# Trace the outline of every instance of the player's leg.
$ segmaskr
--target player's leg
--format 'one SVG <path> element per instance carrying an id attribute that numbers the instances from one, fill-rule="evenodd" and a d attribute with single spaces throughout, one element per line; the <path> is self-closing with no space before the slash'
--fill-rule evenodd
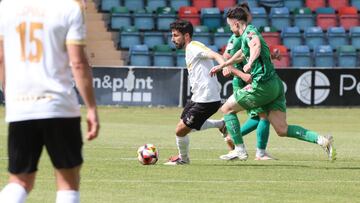
<path id="1" fill-rule="evenodd" d="M 267 145 L 268 143 L 270 132 L 270 122 L 269 122 L 265 113 L 259 113 L 259 116 L 260 118 L 256 133 L 257 138 L 257 142 L 256 146 L 257 146 L 255 158 L 255 160 L 276 160 L 271 155 L 266 152 Z"/>
<path id="2" fill-rule="evenodd" d="M 333 146 L 333 138 L 330 136 L 322 136 L 317 133 L 317 132 L 306 129 L 300 126 L 294 125 L 288 125 L 286 121 L 286 113 L 282 111 L 278 110 L 274 110 L 276 111 L 270 111 L 268 118 L 270 122 L 279 136 L 284 137 L 289 137 L 294 138 L 308 142 L 318 144 L 324 148 L 328 155 L 329 159 L 334 160 L 336 159 L 336 152 L 334 147 Z"/>
<path id="3" fill-rule="evenodd" d="M 43 137 L 45 145 L 52 163 L 55 169 L 55 173 L 57 188 L 56 203 L 63 203 L 67 202 L 72 203 L 79 203 L 80 201 L 79 189 L 80 181 L 80 168 L 83 162 L 82 149 L 83 144 L 79 117 L 75 118 L 62 118 L 46 119 L 42 120 L 43 132 Z"/>
<path id="4" fill-rule="evenodd" d="M 189 157 L 189 137 L 188 133 L 194 130 L 204 130 L 210 128 L 219 128 L 223 126 L 223 121 L 219 120 L 220 122 L 213 120 L 207 119 L 217 112 L 221 103 L 220 102 L 202 103 L 196 103 L 191 101 L 186 104 L 181 116 L 181 119 L 177 125 L 176 130 L 176 141 L 178 148 L 179 152 L 178 156 L 171 157 L 169 161 L 164 164 L 167 165 L 172 165 L 187 164 L 190 162 Z"/>
<path id="5" fill-rule="evenodd" d="M 242 136 L 244 136 L 248 134 L 256 129 L 257 129 L 260 119 L 259 116 L 249 116 L 247 120 L 245 122 L 241 127 L 241 132 Z"/>
<path id="6" fill-rule="evenodd" d="M 33 188 L 37 169 L 37 165 L 41 154 L 43 143 L 42 139 L 37 130 L 36 125 L 36 121 L 22 121 L 18 122 L 10 122 L 8 129 L 8 149 L 9 161 L 8 168 L 10 175 L 8 184 L 4 187 L 0 194 L 0 202 L 25 202 L 27 195 Z"/>
<path id="7" fill-rule="evenodd" d="M 230 96 L 223 106 L 222 105 L 221 110 L 224 115 L 224 119 L 228 133 L 229 133 L 233 141 L 235 146 L 234 150 L 229 152 L 228 154 L 220 156 L 220 159 L 227 160 L 231 160 L 235 159 L 246 160 L 248 156 L 245 147 L 240 129 L 240 123 L 236 114 L 238 112 L 242 110 L 244 110 L 238 103 L 235 98 L 234 94 Z"/>

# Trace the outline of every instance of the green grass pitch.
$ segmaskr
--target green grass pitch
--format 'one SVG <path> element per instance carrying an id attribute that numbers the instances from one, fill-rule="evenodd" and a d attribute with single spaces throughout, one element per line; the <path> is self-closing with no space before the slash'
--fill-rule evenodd
<path id="1" fill-rule="evenodd" d="M 123 203 L 149 202 L 160 203 L 177 202 L 181 203 L 192 202 L 294 202 L 360 202 L 360 108 L 288 108 L 288 123 L 297 124 L 321 133 L 334 135 L 338 155 L 338 159 L 332 163 L 327 160 L 325 152 L 319 146 L 293 139 L 277 137 L 272 128 L 268 149 L 271 154 L 280 159 L 276 161 L 254 161 L 255 147 L 255 132 L 246 136 L 245 140 L 250 157 L 246 162 L 234 161 L 226 162 L 218 159 L 219 155 L 226 153 L 227 149 L 223 140 L 216 129 L 193 133 L 190 137 L 191 142 L 190 147 L 191 165 L 183 166 L 166 166 L 162 165 L 168 157 L 177 153 L 174 135 L 174 130 L 177 123 L 182 109 L 178 108 L 100 107 L 101 129 L 100 135 L 97 140 L 90 142 L 85 141 L 84 150 L 85 162 L 82 169 L 81 196 L 81 202 L 88 203 Z M 28 203 L 55 202 L 55 186 L 52 167 L 44 150 L 40 163 L 35 188 L 28 197 Z M 160 154 L 160 159 L 156 165 L 150 166 L 141 166 L 136 159 L 136 148 L 146 143 L 153 143 L 158 147 Z M 1 188 L 6 184 L 7 178 L 6 122 L 0 122 L 0 184 Z M 242 112 L 239 116 L 242 124 L 247 116 Z M 4 108 L 0 107 L 0 116 L 4 118 Z M 221 118 L 221 114 L 217 113 L 213 118 Z M 82 128 L 85 129 L 85 121 Z"/>

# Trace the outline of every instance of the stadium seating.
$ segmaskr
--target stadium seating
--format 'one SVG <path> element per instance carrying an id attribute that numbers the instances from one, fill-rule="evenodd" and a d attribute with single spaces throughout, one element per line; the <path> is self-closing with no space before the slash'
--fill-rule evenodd
<path id="1" fill-rule="evenodd" d="M 335 65 L 334 58 L 334 54 L 331 46 L 327 45 L 319 45 L 321 46 L 316 47 L 314 52 L 315 66 L 318 67 L 334 67 Z"/>
<path id="2" fill-rule="evenodd" d="M 298 27 L 302 30 L 304 30 L 306 29 L 304 28 L 311 27 L 315 26 L 315 22 L 314 17 L 310 9 L 311 8 L 304 7 L 306 8 L 298 8 L 294 10 L 294 25 Z"/>
<path id="3" fill-rule="evenodd" d="M 350 28 L 349 36 L 350 38 L 350 44 L 355 47 L 355 48 L 360 50 L 360 26 L 358 26 Z"/>
<path id="4" fill-rule="evenodd" d="M 169 27 L 172 22 L 176 20 L 176 12 L 173 8 L 169 7 L 160 7 L 156 10 L 157 16 L 157 29 L 163 31 L 168 30 L 171 28 Z"/>
<path id="5" fill-rule="evenodd" d="M 153 60 L 153 62 L 154 66 L 158 66 L 171 67 L 175 66 L 175 62 L 173 58 L 173 55 L 172 50 L 170 46 L 166 44 L 159 44 L 154 47 Z"/>
<path id="6" fill-rule="evenodd" d="M 134 45 L 141 44 L 141 37 L 140 33 L 139 33 L 137 28 L 133 26 L 127 26 L 129 27 L 124 27 L 120 32 L 120 43 L 119 47 L 123 49 L 125 48 L 126 49 L 130 48 L 130 46 Z"/>
<path id="7" fill-rule="evenodd" d="M 134 11 L 145 8 L 144 1 L 145 0 L 124 0 L 124 6 L 128 8 L 130 11 Z"/>
<path id="8" fill-rule="evenodd" d="M 225 45 L 226 45 L 229 39 L 232 34 L 229 27 L 227 25 L 226 27 L 222 27 L 218 28 L 214 34 L 214 45 L 218 48 L 216 49 L 220 49 Z"/>
<path id="9" fill-rule="evenodd" d="M 129 53 L 130 51 L 129 57 L 130 55 L 130 65 L 135 66 L 150 66 L 151 64 L 151 57 L 148 46 L 146 45 L 132 45 L 130 48 Z"/>
<path id="10" fill-rule="evenodd" d="M 269 25 L 268 20 L 268 18 L 265 9 L 262 7 L 253 7 L 255 8 L 251 8 L 252 21 L 251 23 L 256 27 L 267 26 Z"/>
<path id="11" fill-rule="evenodd" d="M 351 4 L 352 6 L 358 8 L 356 9 L 360 10 L 360 0 L 351 0 Z"/>
<path id="12" fill-rule="evenodd" d="M 352 27 L 360 25 L 359 24 L 359 16 L 357 13 L 358 11 L 356 7 L 344 7 L 340 8 L 338 13 L 339 17 L 339 22 L 340 26 L 344 27 L 347 31 L 348 30 Z"/>
<path id="13" fill-rule="evenodd" d="M 140 30 L 153 30 L 155 27 L 155 22 L 153 14 L 146 9 L 140 9 L 135 12 L 133 16 L 134 16 L 134 23 L 135 27 L 136 27 Z"/>
<path id="14" fill-rule="evenodd" d="M 335 27 L 338 25 L 337 21 L 337 17 L 333 8 L 329 7 L 320 7 L 322 8 L 317 8 L 316 11 L 317 16 L 316 17 L 317 26 L 321 27 L 323 30 L 327 30 L 330 27 Z"/>
<path id="15" fill-rule="evenodd" d="M 282 45 L 273 45 L 269 47 L 271 55 L 272 54 L 276 53 L 274 52 L 276 51 L 280 52 L 280 60 L 275 59 L 273 60 L 272 61 L 275 66 L 275 68 L 283 68 L 290 67 L 290 56 L 287 50 L 287 47 L 286 47 Z"/>
<path id="16" fill-rule="evenodd" d="M 326 44 L 325 40 L 325 36 L 323 30 L 319 27 L 309 27 L 305 29 L 304 36 L 305 43 L 310 49 L 314 49 L 317 46 L 321 45 L 325 45 Z"/>
<path id="17" fill-rule="evenodd" d="M 280 34 L 277 30 L 276 28 L 270 26 L 266 26 L 264 27 L 260 27 L 259 29 L 259 33 L 260 31 L 265 41 L 268 45 L 269 46 L 273 45 L 277 45 L 281 44 L 281 41 Z"/>
<path id="18" fill-rule="evenodd" d="M 187 20 L 192 23 L 193 26 L 200 25 L 200 19 L 199 10 L 195 7 L 190 6 L 186 7 L 180 7 L 179 10 L 179 19 L 182 19 Z"/>
<path id="19" fill-rule="evenodd" d="M 343 45 L 345 46 L 340 46 L 338 49 L 338 55 L 339 67 L 350 67 L 355 68 L 357 65 L 357 55 L 355 47 L 354 47 L 350 45 Z"/>
<path id="20" fill-rule="evenodd" d="M 131 24 L 131 16 L 129 10 L 125 7 L 112 7 L 110 15 L 110 25 L 111 29 L 118 30 L 125 26 L 130 26 Z"/>
<path id="21" fill-rule="evenodd" d="M 210 34 L 209 30 L 207 26 L 200 25 L 202 26 L 196 26 L 194 27 L 193 40 L 198 41 L 208 46 L 212 44 L 211 33 Z"/>
<path id="22" fill-rule="evenodd" d="M 221 10 L 219 11 L 224 11 L 225 8 L 228 8 L 233 6 L 236 5 L 236 0 L 215 0 L 215 7 L 219 8 Z"/>
<path id="23" fill-rule="evenodd" d="M 167 5 L 167 1 L 165 0 L 147 0 L 147 4 L 146 8 L 151 11 L 156 11 L 158 7 L 166 7 Z"/>
<path id="24" fill-rule="evenodd" d="M 201 17 L 202 25 L 204 25 L 213 30 L 220 27 L 222 25 L 223 21 L 222 16 L 219 9 L 217 8 L 202 8 L 201 11 Z"/>
<path id="25" fill-rule="evenodd" d="M 282 30 L 281 34 L 282 40 L 284 45 L 290 49 L 291 49 L 295 46 L 302 45 L 302 34 L 300 33 L 300 29 L 297 27 L 284 27 Z"/>
<path id="26" fill-rule="evenodd" d="M 340 8 L 349 6 L 349 0 L 328 0 L 328 6 L 334 8 L 335 10 L 339 10 Z"/>
<path id="27" fill-rule="evenodd" d="M 325 0 L 306 0 L 305 3 L 306 7 L 310 8 L 313 12 L 314 11 L 318 8 L 321 7 L 325 7 L 326 5 L 326 4 Z"/>
<path id="28" fill-rule="evenodd" d="M 143 40 L 146 45 L 151 49 L 153 49 L 156 45 L 160 44 L 164 44 L 164 34 L 161 32 L 157 31 L 155 32 L 144 32 Z"/>
<path id="29" fill-rule="evenodd" d="M 207 8 L 214 7 L 214 3 L 213 0 L 192 0 L 193 6 L 197 8 L 199 10 L 201 10 L 201 8 Z"/>
<path id="30" fill-rule="evenodd" d="M 183 50 L 177 50 L 176 53 L 176 66 L 181 67 L 186 67 L 185 55 L 185 51 Z"/>
<path id="31" fill-rule="evenodd" d="M 173 42 L 172 41 L 172 33 L 170 32 L 168 33 L 166 33 L 165 36 L 166 41 L 169 46 L 173 49 L 175 49 L 176 48 Z"/>
<path id="32" fill-rule="evenodd" d="M 112 7 L 120 7 L 120 1 L 118 0 L 101 0 L 101 8 L 100 6 L 101 11 L 105 11 L 106 12 L 110 11 Z"/>
<path id="33" fill-rule="evenodd" d="M 169 6 L 173 8 L 177 11 L 178 11 L 180 7 L 189 6 L 190 6 L 190 4 L 189 0 L 171 0 L 169 1 L 170 5 Z"/>
<path id="34" fill-rule="evenodd" d="M 282 8 L 271 8 L 269 17 L 271 20 L 271 25 L 279 30 L 280 30 L 284 27 L 286 27 L 290 26 L 290 21 L 291 21 L 290 17 L 290 13 L 288 8 L 284 7 L 280 7 Z"/>
<path id="35" fill-rule="evenodd" d="M 304 68 L 308 67 L 312 67 L 313 65 L 312 59 L 309 47 L 305 45 L 301 45 L 299 46 L 295 46 L 292 50 L 292 54 L 291 52 L 292 58 L 292 63 L 293 67 Z"/>
<path id="36" fill-rule="evenodd" d="M 300 8 L 304 6 L 304 1 L 302 0 L 284 0 L 284 7 L 287 7 L 290 11 L 294 11 L 295 9 Z"/>
<path id="37" fill-rule="evenodd" d="M 327 31 L 327 36 L 329 44 L 333 49 L 337 49 L 339 46 L 344 45 L 348 45 L 349 42 L 348 37 L 346 33 L 344 28 L 342 27 L 330 27 Z"/>
<path id="38" fill-rule="evenodd" d="M 258 1 L 256 0 L 249 0 L 245 1 L 247 2 L 250 8 L 251 9 L 257 7 L 258 7 Z M 244 2 L 244 0 L 238 0 L 237 3 L 238 4 L 240 4 Z"/>

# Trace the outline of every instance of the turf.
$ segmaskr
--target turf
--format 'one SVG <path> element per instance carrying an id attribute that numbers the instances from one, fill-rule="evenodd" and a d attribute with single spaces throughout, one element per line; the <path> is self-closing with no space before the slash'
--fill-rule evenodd
<path id="1" fill-rule="evenodd" d="M 277 137 L 272 129 L 268 149 L 271 154 L 280 159 L 276 161 L 254 161 L 255 147 L 255 134 L 251 133 L 244 138 L 250 155 L 249 160 L 245 162 L 235 161 L 230 162 L 219 160 L 218 156 L 227 152 L 225 144 L 220 136 L 218 131 L 214 129 L 191 134 L 191 165 L 183 166 L 166 166 L 162 165 L 169 156 L 177 153 L 174 136 L 174 129 L 182 109 L 178 108 L 101 107 L 99 110 L 101 118 L 101 133 L 98 139 L 92 142 L 85 142 L 84 149 L 85 162 L 82 170 L 81 199 L 83 203 L 132 202 L 214 202 L 360 202 L 360 135 L 359 126 L 360 108 L 294 108 L 288 109 L 288 123 L 297 124 L 324 134 L 333 134 L 339 158 L 334 163 L 327 161 L 326 154 L 319 146 L 293 139 Z M 55 186 L 52 168 L 45 152 L 40 162 L 35 188 L 29 196 L 27 202 L 33 203 L 44 202 L 54 202 L 55 196 Z M 136 159 L 136 149 L 144 143 L 154 143 L 160 151 L 160 160 L 155 166 L 141 166 Z M 0 187 L 4 186 L 7 180 L 6 123 L 0 122 Z M 241 123 L 246 119 L 245 114 L 240 114 Z M 0 116 L 4 116 L 4 109 L 0 107 Z M 216 114 L 213 118 L 220 118 L 221 114 Z"/>

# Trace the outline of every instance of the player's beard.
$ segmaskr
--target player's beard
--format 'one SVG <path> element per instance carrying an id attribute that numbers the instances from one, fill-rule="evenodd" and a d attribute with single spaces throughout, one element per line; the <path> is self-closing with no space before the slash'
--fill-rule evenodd
<path id="1" fill-rule="evenodd" d="M 176 48 L 179 49 L 183 49 L 185 45 L 185 40 L 183 39 L 182 41 L 178 43 L 174 42 L 172 43 L 174 43 Z"/>

